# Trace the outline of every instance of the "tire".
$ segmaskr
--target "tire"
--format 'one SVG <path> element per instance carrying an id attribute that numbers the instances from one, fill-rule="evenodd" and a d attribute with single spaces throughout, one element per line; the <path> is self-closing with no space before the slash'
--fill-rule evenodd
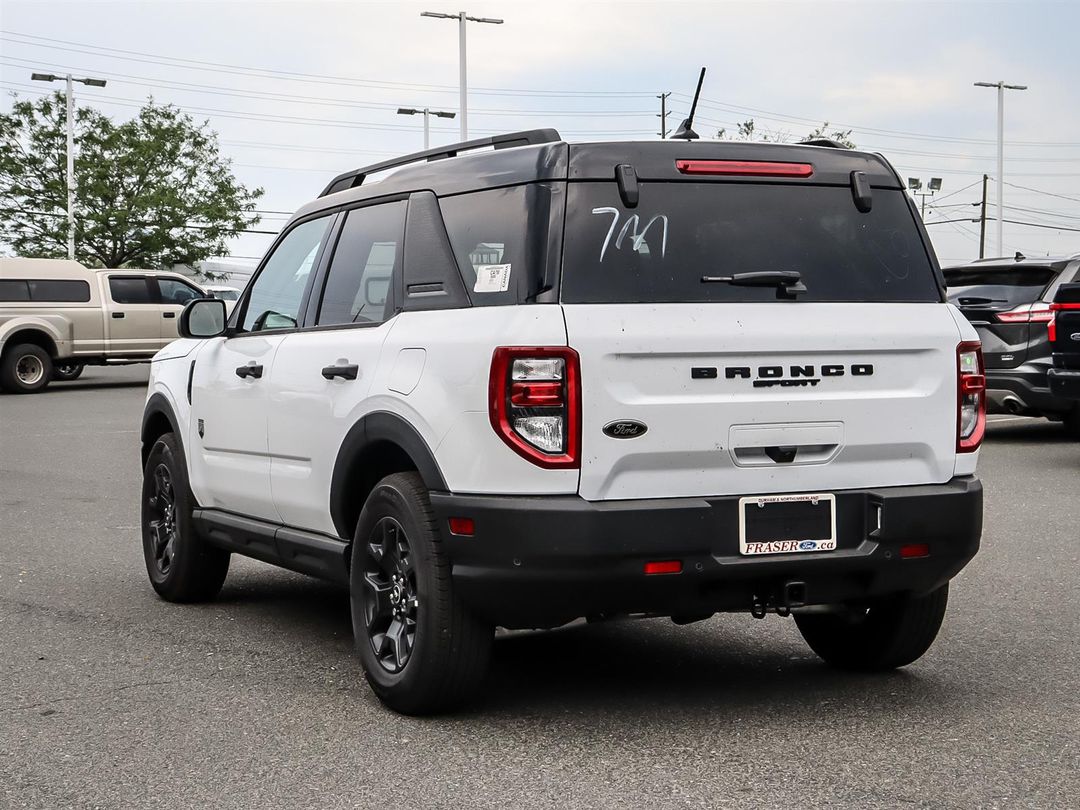
<path id="1" fill-rule="evenodd" d="M 796 625 L 810 648 L 828 664 L 841 669 L 860 671 L 884 671 L 908 665 L 922 656 L 933 643 L 943 621 L 948 599 L 948 583 L 924 596 L 903 595 L 882 600 L 864 608 L 826 614 L 795 614 Z"/>
<path id="2" fill-rule="evenodd" d="M 63 382 L 77 380 L 83 372 L 85 365 L 81 363 L 59 361 L 53 365 L 52 380 L 59 381 Z"/>
<path id="3" fill-rule="evenodd" d="M 196 602 L 212 600 L 220 590 L 227 575 L 230 558 L 229 553 L 206 544 L 196 533 L 191 518 L 194 499 L 189 488 L 183 453 L 174 434 L 168 432 L 157 440 L 149 453 L 143 474 L 141 519 L 144 559 L 152 586 L 163 599 L 172 602 Z"/>
<path id="4" fill-rule="evenodd" d="M 381 480 L 364 504 L 352 545 L 350 576 L 352 621 L 357 649 L 367 680 L 377 697 L 389 708 L 407 715 L 424 715 L 447 711 L 463 705 L 478 692 L 489 662 L 495 628 L 474 618 L 455 594 L 448 561 L 443 550 L 425 486 L 417 473 L 396 473 Z"/>
<path id="5" fill-rule="evenodd" d="M 52 379 L 53 365 L 49 353 L 44 349 L 34 344 L 20 344 L 7 349 L 0 360 L 0 388 L 10 393 L 21 394 L 37 393 L 44 389 Z"/>
<path id="6" fill-rule="evenodd" d="M 1073 439 L 1080 440 L 1080 404 L 1078 404 L 1063 418 L 1063 426 L 1068 436 Z"/>

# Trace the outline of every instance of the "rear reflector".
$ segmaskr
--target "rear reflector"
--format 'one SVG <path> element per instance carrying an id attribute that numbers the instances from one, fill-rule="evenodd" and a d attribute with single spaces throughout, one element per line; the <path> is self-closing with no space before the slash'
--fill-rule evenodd
<path id="1" fill-rule="evenodd" d="M 682 572 L 682 563 L 678 560 L 669 560 L 667 561 L 654 561 L 645 563 L 644 572 L 646 575 L 669 574 L 677 574 Z"/>
<path id="2" fill-rule="evenodd" d="M 462 536 L 473 536 L 475 529 L 474 519 L 469 518 L 456 517 L 448 519 L 449 529 L 452 534 Z"/>
<path id="3" fill-rule="evenodd" d="M 723 160 L 676 160 L 676 168 L 680 173 L 695 175 L 763 176 L 780 177 L 805 178 L 813 175 L 813 165 L 804 163 L 749 161 Z"/>
<path id="4" fill-rule="evenodd" d="M 907 544 L 900 547 L 900 558 L 905 559 L 928 557 L 930 552 L 928 544 Z"/>

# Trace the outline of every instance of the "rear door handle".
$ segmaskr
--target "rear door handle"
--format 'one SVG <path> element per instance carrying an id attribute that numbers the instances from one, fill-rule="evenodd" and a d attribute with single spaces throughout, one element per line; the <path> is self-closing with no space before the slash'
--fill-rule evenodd
<path id="1" fill-rule="evenodd" d="M 176 313 L 171 311 L 167 312 L 164 312 L 163 315 L 164 318 L 174 318 L 176 317 Z"/>
<path id="2" fill-rule="evenodd" d="M 237 376 L 243 379 L 249 378 L 260 379 L 263 373 L 263 365 L 244 365 L 236 368 L 235 372 Z"/>
<path id="3" fill-rule="evenodd" d="M 354 364 L 348 365 L 340 365 L 328 366 L 322 369 L 322 375 L 325 379 L 330 380 L 337 378 L 348 380 L 355 380 L 358 375 L 358 365 Z"/>
<path id="4" fill-rule="evenodd" d="M 115 319 L 121 319 L 125 318 L 125 313 L 123 312 L 113 312 L 112 314 L 112 318 Z"/>

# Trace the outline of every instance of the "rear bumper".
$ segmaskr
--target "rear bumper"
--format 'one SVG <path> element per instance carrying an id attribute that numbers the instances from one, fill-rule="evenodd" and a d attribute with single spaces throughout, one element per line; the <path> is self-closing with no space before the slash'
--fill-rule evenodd
<path id="1" fill-rule="evenodd" d="M 1018 413 L 1029 415 L 1065 414 L 1073 407 L 1073 403 L 1063 399 L 1051 389 L 1048 379 L 1049 364 L 1026 363 L 1014 369 L 988 369 L 986 373 L 988 409 L 989 413 Z"/>
<path id="2" fill-rule="evenodd" d="M 1053 394 L 1057 397 L 1073 400 L 1080 399 L 1080 370 L 1070 370 L 1054 368 L 1049 370 L 1048 375 L 1049 387 Z"/>
<path id="3" fill-rule="evenodd" d="M 590 502 L 575 496 L 515 497 L 430 494 L 458 592 L 476 613 L 505 627 L 551 627 L 580 617 L 641 613 L 693 618 L 721 611 L 749 610 L 754 601 L 784 607 L 787 583 L 802 583 L 803 604 L 830 604 L 901 592 L 927 592 L 952 578 L 978 551 L 982 523 L 982 486 L 976 478 L 963 476 L 945 484 L 836 492 L 837 551 L 746 557 L 738 554 L 738 495 L 729 497 Z M 681 560 L 682 573 L 645 576 L 646 561 Z M 450 517 L 472 517 L 476 529 L 472 537 L 454 536 L 447 527 Z M 905 543 L 927 543 L 930 553 L 924 558 L 900 559 L 899 548 Z"/>

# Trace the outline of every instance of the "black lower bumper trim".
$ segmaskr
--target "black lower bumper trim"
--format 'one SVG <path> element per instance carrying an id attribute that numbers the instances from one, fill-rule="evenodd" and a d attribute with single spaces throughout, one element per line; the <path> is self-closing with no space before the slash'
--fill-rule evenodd
<path id="1" fill-rule="evenodd" d="M 693 617 L 721 611 L 749 610 L 755 601 L 781 606 L 791 583 L 799 583 L 804 604 L 832 604 L 903 592 L 927 592 L 952 578 L 978 551 L 982 522 L 982 486 L 975 477 L 963 477 L 938 485 L 836 491 L 837 550 L 747 557 L 738 552 L 738 497 L 589 502 L 575 496 L 479 496 L 432 493 L 431 497 L 457 589 L 472 609 L 492 622 L 507 627 L 554 627 L 579 617 L 640 613 Z M 680 574 L 645 575 L 645 562 L 679 560 Z M 447 521 L 452 517 L 472 518 L 475 532 L 469 538 L 450 533 Z M 930 553 L 925 557 L 901 559 L 900 546 L 925 543 Z"/>
<path id="2" fill-rule="evenodd" d="M 1049 387 L 1055 396 L 1072 400 L 1080 399 L 1080 370 L 1075 371 L 1055 368 L 1048 372 Z"/>

